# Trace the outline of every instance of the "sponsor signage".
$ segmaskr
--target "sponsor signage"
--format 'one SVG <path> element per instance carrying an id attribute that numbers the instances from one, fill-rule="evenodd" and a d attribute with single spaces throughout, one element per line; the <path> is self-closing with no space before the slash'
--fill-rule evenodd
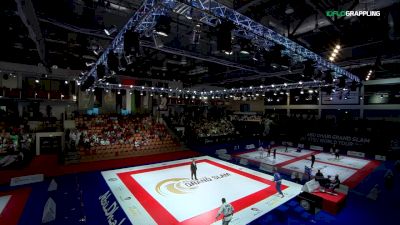
<path id="1" fill-rule="evenodd" d="M 121 218 L 123 219 L 118 219 L 118 216 L 116 216 L 116 212 L 120 209 L 120 207 L 115 199 L 112 199 L 112 194 L 110 190 L 107 191 L 107 192 L 102 195 L 98 198 L 102 207 L 104 214 L 107 219 L 109 225 L 122 225 L 126 221 L 126 217 Z"/>
<path id="2" fill-rule="evenodd" d="M 334 134 L 314 133 L 307 133 L 305 137 L 307 141 L 314 143 L 323 144 L 333 144 L 350 147 L 353 146 L 361 146 L 366 144 L 370 144 L 371 140 L 370 138 L 354 136 L 338 135 Z"/>

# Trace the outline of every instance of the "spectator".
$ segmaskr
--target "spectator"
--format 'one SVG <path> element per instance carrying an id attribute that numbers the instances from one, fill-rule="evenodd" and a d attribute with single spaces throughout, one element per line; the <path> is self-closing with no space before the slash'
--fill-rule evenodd
<path id="1" fill-rule="evenodd" d="M 373 200 L 377 200 L 379 196 L 380 192 L 381 192 L 378 184 L 376 184 L 370 191 L 366 197 L 369 199 Z"/>
<path id="2" fill-rule="evenodd" d="M 391 189 L 393 187 L 394 183 L 394 175 L 392 171 L 393 170 L 388 169 L 384 176 L 384 180 L 385 186 L 386 188 Z"/>

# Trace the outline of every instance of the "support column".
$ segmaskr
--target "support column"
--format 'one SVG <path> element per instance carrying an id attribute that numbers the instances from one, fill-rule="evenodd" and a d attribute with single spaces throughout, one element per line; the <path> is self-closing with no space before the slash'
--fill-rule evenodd
<path id="1" fill-rule="evenodd" d="M 362 85 L 360 89 L 360 94 L 359 98 L 360 104 L 360 113 L 359 111 L 360 118 L 362 118 L 363 120 L 364 116 L 364 101 L 365 97 L 364 94 L 365 90 L 364 87 L 366 86 Z M 361 97 L 363 98 L 360 98 Z"/>
<path id="2" fill-rule="evenodd" d="M 286 105 L 287 109 L 286 107 L 287 114 L 287 117 L 290 117 L 290 90 L 288 90 L 289 95 L 287 95 L 287 101 Z"/>
<path id="3" fill-rule="evenodd" d="M 126 105 L 125 107 L 129 114 L 133 113 L 132 112 L 131 106 L 132 104 L 131 100 L 132 96 L 130 93 L 130 90 L 129 89 L 125 89 L 126 93 L 125 97 L 126 99 Z"/>
<path id="4" fill-rule="evenodd" d="M 322 92 L 320 88 L 318 90 L 319 97 L 318 98 L 318 117 L 319 119 L 321 118 L 322 108 L 321 110 L 322 100 Z"/>

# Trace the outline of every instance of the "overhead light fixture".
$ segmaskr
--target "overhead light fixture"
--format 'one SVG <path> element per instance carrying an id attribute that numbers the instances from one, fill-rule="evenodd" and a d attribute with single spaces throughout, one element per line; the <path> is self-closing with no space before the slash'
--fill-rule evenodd
<path id="1" fill-rule="evenodd" d="M 289 15 L 293 13 L 294 11 L 294 9 L 288 4 L 285 10 L 285 14 Z"/>
<path id="2" fill-rule="evenodd" d="M 158 33 L 156 32 L 154 33 L 153 34 L 153 40 L 156 48 L 162 48 L 164 45 L 162 41 L 158 35 Z"/>
<path id="3" fill-rule="evenodd" d="M 66 81 L 63 82 L 66 84 L 70 83 L 66 80 Z"/>
<path id="4" fill-rule="evenodd" d="M 160 35 L 165 37 L 169 35 L 171 29 L 171 25 L 170 24 L 172 20 L 171 21 L 171 17 L 163 15 L 161 15 L 160 17 L 159 15 L 158 21 L 155 27 L 155 32 Z"/>
<path id="5" fill-rule="evenodd" d="M 330 56 L 332 57 L 329 57 L 330 62 L 331 61 L 334 61 L 334 57 Z"/>
<path id="6" fill-rule="evenodd" d="M 338 43 L 335 47 L 335 49 L 339 49 L 337 50 L 341 49 L 341 47 Z"/>
<path id="7" fill-rule="evenodd" d="M 96 63 L 92 62 L 90 63 L 86 62 L 85 65 L 88 67 L 90 67 L 94 65 Z"/>
<path id="8" fill-rule="evenodd" d="M 304 91 L 302 90 L 301 89 L 300 94 L 304 94 Z"/>
<path id="9" fill-rule="evenodd" d="M 93 52 L 96 56 L 99 55 L 102 50 L 103 50 L 101 46 L 97 45 L 99 46 L 96 46 L 93 50 Z"/>
<path id="10" fill-rule="evenodd" d="M 108 36 L 109 36 L 115 32 L 117 31 L 117 29 L 115 25 L 112 26 L 108 29 L 104 29 L 105 34 Z"/>
<path id="11" fill-rule="evenodd" d="M 37 79 L 34 81 L 37 83 L 41 82 Z"/>

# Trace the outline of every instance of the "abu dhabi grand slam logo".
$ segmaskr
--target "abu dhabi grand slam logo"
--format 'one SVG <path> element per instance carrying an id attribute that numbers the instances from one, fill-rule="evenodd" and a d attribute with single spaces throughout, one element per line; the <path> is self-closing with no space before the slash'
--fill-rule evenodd
<path id="1" fill-rule="evenodd" d="M 169 194 L 186 194 L 190 193 L 196 189 L 202 184 L 210 182 L 231 176 L 231 174 L 229 173 L 223 173 L 223 174 L 211 176 L 209 177 L 203 177 L 197 180 L 191 180 L 187 178 L 171 178 L 163 180 L 157 183 L 155 189 L 157 193 L 163 196 L 167 196 Z"/>

